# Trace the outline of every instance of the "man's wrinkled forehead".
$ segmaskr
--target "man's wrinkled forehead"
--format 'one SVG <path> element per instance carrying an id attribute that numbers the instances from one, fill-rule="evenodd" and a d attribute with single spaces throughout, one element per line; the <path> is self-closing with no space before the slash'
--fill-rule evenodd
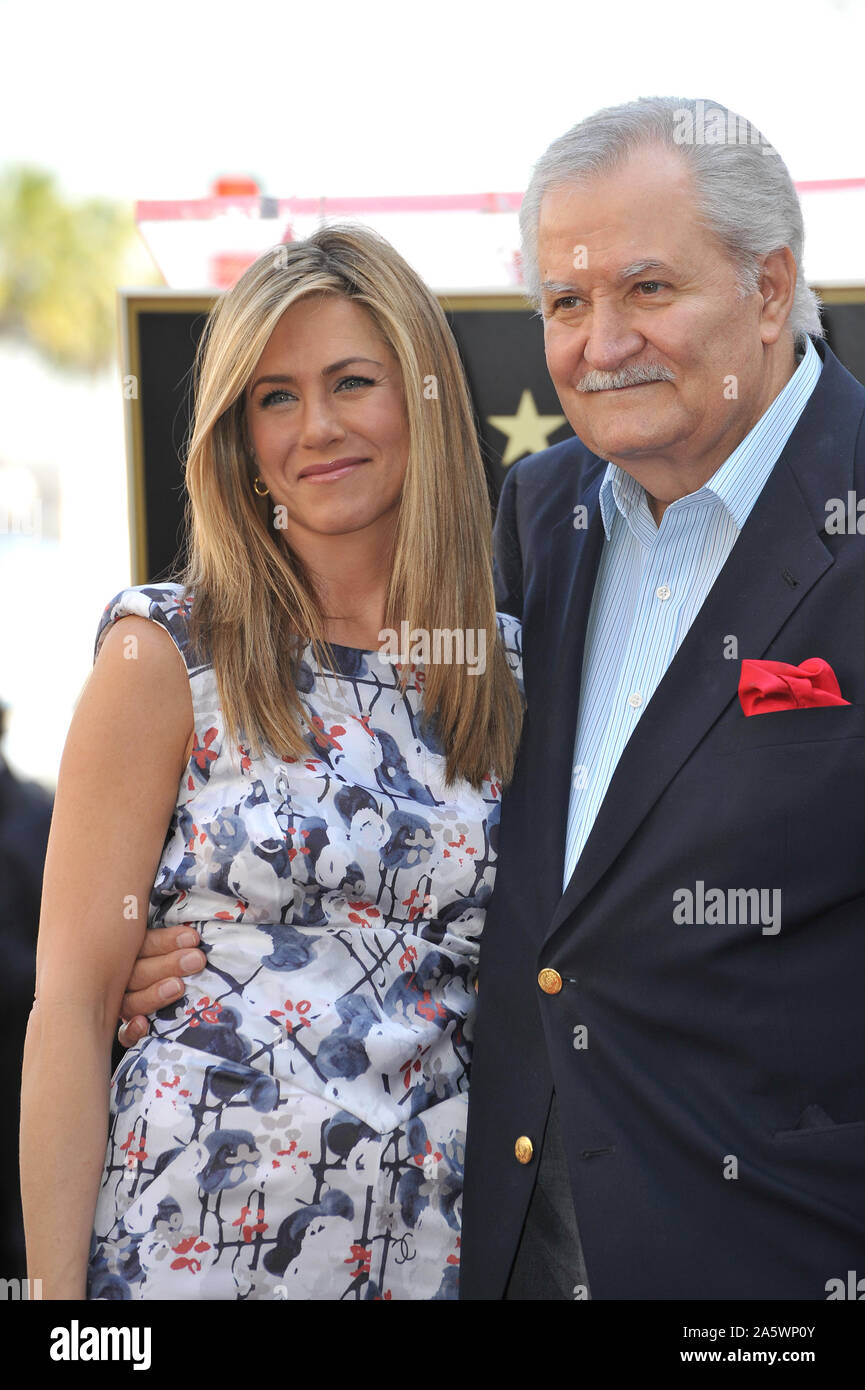
<path id="1" fill-rule="evenodd" d="M 604 210 L 612 195 L 617 204 L 630 201 L 637 207 L 646 196 L 654 198 L 661 193 L 680 202 L 688 202 L 696 208 L 697 194 L 694 172 L 684 155 L 680 151 L 655 143 L 640 144 L 596 170 L 572 174 L 548 185 L 539 206 L 541 226 L 550 217 L 551 206 L 564 211 L 570 201 L 582 210 L 582 216 L 588 210 L 593 220 L 602 223 Z"/>
<path id="2" fill-rule="evenodd" d="M 538 267 L 541 289 L 549 293 L 569 289 L 600 270 L 608 284 L 621 285 L 641 274 L 647 278 L 689 273 L 707 251 L 721 249 L 716 233 L 706 223 L 699 205 L 692 173 L 678 153 L 661 150 L 637 151 L 631 159 L 591 176 L 557 184 L 547 190 L 541 202 L 538 235 Z"/>

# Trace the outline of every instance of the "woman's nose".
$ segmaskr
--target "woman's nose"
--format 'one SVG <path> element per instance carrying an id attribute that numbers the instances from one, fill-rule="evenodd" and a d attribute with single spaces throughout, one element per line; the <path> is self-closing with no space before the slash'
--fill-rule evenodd
<path id="1" fill-rule="evenodd" d="M 339 420 L 339 414 L 329 394 L 321 396 L 307 397 L 302 404 L 302 412 L 300 442 L 303 447 L 312 448 L 322 448 L 345 435 L 345 431 Z"/>

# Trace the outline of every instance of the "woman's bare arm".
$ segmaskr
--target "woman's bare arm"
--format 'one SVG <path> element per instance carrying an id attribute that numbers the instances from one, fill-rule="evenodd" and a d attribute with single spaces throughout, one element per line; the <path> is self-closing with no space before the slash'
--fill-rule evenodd
<path id="1" fill-rule="evenodd" d="M 107 1136 L 110 1043 L 123 993 L 146 927 L 149 897 L 195 731 L 187 668 L 169 635 L 147 620 L 131 616 L 119 620 L 109 632 L 75 710 L 61 762 L 45 867 L 37 958 L 36 997 L 27 1030 L 22 1090 L 21 1173 L 30 1278 L 42 1278 L 45 1298 L 84 1298 L 91 1231 Z"/>

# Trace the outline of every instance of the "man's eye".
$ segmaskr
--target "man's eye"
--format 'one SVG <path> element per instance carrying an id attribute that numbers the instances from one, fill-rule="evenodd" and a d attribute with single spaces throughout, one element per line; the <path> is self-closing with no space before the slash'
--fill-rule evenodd
<path id="1" fill-rule="evenodd" d="M 554 310 L 562 309 L 566 310 L 574 308 L 582 302 L 578 296 L 574 295 L 570 295 L 560 297 L 554 301 L 553 306 Z"/>
<path id="2" fill-rule="evenodd" d="M 645 292 L 649 295 L 655 294 L 665 286 L 661 282 L 653 281 L 638 282 L 637 288 Z"/>

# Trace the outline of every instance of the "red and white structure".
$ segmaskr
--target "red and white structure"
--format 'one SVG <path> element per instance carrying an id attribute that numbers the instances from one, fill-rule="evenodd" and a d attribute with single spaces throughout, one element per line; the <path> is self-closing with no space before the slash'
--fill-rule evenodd
<path id="1" fill-rule="evenodd" d="M 521 193 L 436 194 L 409 196 L 271 198 L 263 195 L 252 178 L 218 179 L 208 197 L 178 201 L 139 201 L 135 211 L 139 228 L 168 287 L 186 290 L 210 290 L 227 288 L 259 253 L 278 244 L 303 238 L 325 223 L 360 220 L 390 240 L 430 285 L 438 291 L 517 292 L 521 283 L 518 221 Z M 809 282 L 824 288 L 865 283 L 865 178 L 808 181 L 797 184 L 806 222 L 806 272 Z"/>

